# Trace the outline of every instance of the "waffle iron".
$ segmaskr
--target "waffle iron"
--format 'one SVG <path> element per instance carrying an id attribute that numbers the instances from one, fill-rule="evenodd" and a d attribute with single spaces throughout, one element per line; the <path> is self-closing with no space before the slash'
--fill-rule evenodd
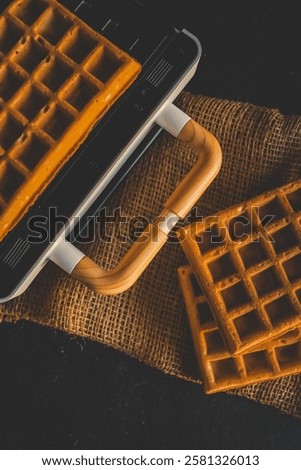
<path id="1" fill-rule="evenodd" d="M 142 70 L 138 78 L 99 121 L 82 145 L 58 173 L 23 217 L 0 243 L 0 302 L 5 302 L 23 293 L 50 259 L 67 271 L 71 273 L 85 256 L 71 244 L 86 226 L 91 217 L 103 206 L 119 184 L 164 128 L 176 137 L 190 119 L 171 103 L 194 75 L 201 55 L 201 48 L 198 40 L 186 30 L 180 31 L 155 16 L 136 0 L 111 0 L 107 2 L 100 0 L 59 0 L 62 4 L 91 27 L 142 64 Z M 136 279 L 164 243 L 163 238 L 153 250 L 152 256 L 140 254 L 141 247 L 129 256 L 136 264 Z M 213 173 L 205 178 L 204 189 L 208 186 L 219 170 L 220 160 L 218 156 Z M 110 293 L 115 294 L 129 287 L 134 281 L 126 281 L 121 289 L 113 280 L 114 287 Z M 173 226 L 182 215 L 173 209 L 168 211 L 168 217 L 174 216 Z M 165 219 L 160 226 L 165 238 L 171 227 Z M 23 0 L 28 8 L 46 0 Z M 188 140 L 198 152 L 198 143 L 186 134 L 182 140 Z M 193 191 L 193 180 L 191 205 L 199 198 L 200 191 Z M 0 14 L 10 2 L 1 1 Z M 93 280 L 85 283 L 95 288 L 95 277 L 92 273 Z M 78 272 L 75 276 L 84 282 L 83 273 Z M 207 174 L 200 168 L 199 179 Z M 90 266 L 80 266 L 85 271 Z M 53 216 L 53 209 L 59 218 Z M 47 227 L 47 232 L 40 227 Z"/>

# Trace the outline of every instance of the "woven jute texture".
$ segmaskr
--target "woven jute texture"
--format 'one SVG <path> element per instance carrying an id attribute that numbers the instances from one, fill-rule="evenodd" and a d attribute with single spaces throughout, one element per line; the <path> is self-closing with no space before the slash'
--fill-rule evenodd
<path id="1" fill-rule="evenodd" d="M 51 264 L 43 270 L 27 292 L 20 297 L 0 307 L 0 317 L 2 321 L 14 321 L 26 319 L 66 331 L 73 335 L 81 335 L 113 347 L 165 372 L 187 380 L 200 382 L 187 319 L 177 280 L 177 268 L 187 263 L 180 247 L 173 236 L 134 287 L 122 295 L 110 297 L 96 295 Z M 247 104 L 183 93 L 176 104 L 219 138 L 223 152 L 223 164 L 221 172 L 193 212 L 193 217 L 210 214 L 256 195 L 264 191 L 301 177 L 301 117 L 284 116 L 278 111 Z M 164 201 L 192 166 L 196 157 L 191 151 L 164 133 L 156 142 L 127 178 L 106 208 L 109 222 L 105 226 L 102 222 L 96 232 L 96 240 L 80 247 L 105 268 L 113 268 L 129 247 L 135 230 L 135 221 L 144 224 L 158 215 Z M 285 412 L 301 417 L 301 376 L 296 376 L 245 388 L 232 392 L 266 404 L 273 405 Z"/>

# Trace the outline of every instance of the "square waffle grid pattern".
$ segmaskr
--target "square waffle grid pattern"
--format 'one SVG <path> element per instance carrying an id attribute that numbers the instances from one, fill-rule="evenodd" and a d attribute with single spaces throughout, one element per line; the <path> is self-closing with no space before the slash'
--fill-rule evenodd
<path id="1" fill-rule="evenodd" d="M 133 82 L 141 70 L 141 65 L 107 40 L 54 0 L 16 0 L 10 4 L 0 17 L 0 242 L 18 221 L 62 166 L 86 137 L 98 120 Z"/>
<path id="2" fill-rule="evenodd" d="M 301 324 L 301 180 L 270 192 L 253 199 L 246 203 L 221 212 L 214 216 L 180 230 L 178 234 L 183 248 L 210 304 L 216 320 L 220 327 L 229 350 L 233 353 L 241 353 L 282 334 Z"/>
<path id="3" fill-rule="evenodd" d="M 184 298 L 198 361 L 203 381 L 203 386 L 206 393 L 210 394 L 265 381 L 279 378 L 288 375 L 301 373 L 301 327 L 297 328 L 251 351 L 240 355 L 234 356 L 227 350 L 208 303 L 199 286 L 191 266 L 179 268 L 178 273 L 181 288 Z"/>

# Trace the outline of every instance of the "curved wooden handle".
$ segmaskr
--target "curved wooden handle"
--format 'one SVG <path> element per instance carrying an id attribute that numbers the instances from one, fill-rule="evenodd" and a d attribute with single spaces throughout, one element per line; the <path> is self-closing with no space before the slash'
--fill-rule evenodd
<path id="1" fill-rule="evenodd" d="M 111 295 L 123 292 L 132 286 L 166 242 L 170 228 L 166 230 L 166 219 L 174 219 L 173 226 L 181 218 L 185 217 L 214 179 L 220 170 L 222 158 L 221 150 L 218 142 L 214 136 L 193 120 L 189 120 L 178 136 L 178 139 L 187 144 L 198 153 L 198 161 L 192 169 L 169 198 L 164 205 L 164 210 L 155 222 L 147 227 L 115 269 L 108 271 L 104 270 L 87 257 L 83 258 L 72 271 L 72 275 L 93 290 L 100 294 Z"/>

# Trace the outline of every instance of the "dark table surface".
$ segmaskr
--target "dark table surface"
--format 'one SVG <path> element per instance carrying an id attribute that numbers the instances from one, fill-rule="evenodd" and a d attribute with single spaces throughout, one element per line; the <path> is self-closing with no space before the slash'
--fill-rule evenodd
<path id="1" fill-rule="evenodd" d="M 115 351 L 98 344 L 25 322 L 14 325 L 0 325 L 0 366 L 1 376 L 0 399 L 0 447 L 4 449 L 143 449 L 274 449 L 278 448 L 299 449 L 301 445 L 301 424 L 299 420 L 282 414 L 275 409 L 259 405 L 248 400 L 224 394 L 206 397 L 199 386 L 169 377 Z M 278 108 L 285 114 L 301 114 L 301 96 L 300 92 L 301 62 L 300 49 L 301 37 L 299 0 L 256 0 L 143 0 L 145 4 L 170 20 L 176 26 L 186 28 L 199 37 L 203 46 L 203 57 L 197 74 L 187 88 L 194 93 L 250 102 L 265 106 Z"/>

